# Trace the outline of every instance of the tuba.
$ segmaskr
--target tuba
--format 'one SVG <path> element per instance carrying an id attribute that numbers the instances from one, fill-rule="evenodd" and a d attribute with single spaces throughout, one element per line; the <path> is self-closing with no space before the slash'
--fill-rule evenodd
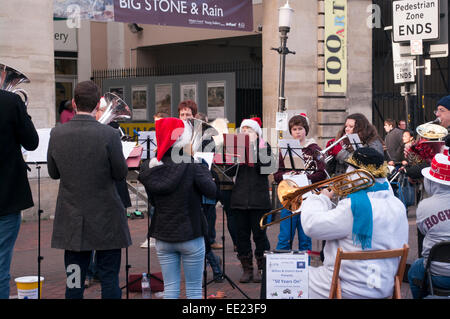
<path id="1" fill-rule="evenodd" d="M 120 97 L 113 93 L 107 92 L 103 97 L 106 103 L 102 116 L 97 120 L 103 124 L 108 124 L 114 120 L 119 119 L 131 119 L 131 112 L 128 106 Z"/>
<path id="2" fill-rule="evenodd" d="M 317 193 L 317 190 L 321 188 L 329 188 L 338 196 L 346 196 L 357 191 L 368 188 L 374 185 L 375 181 L 375 177 L 369 172 L 363 169 L 356 169 L 356 170 L 322 181 L 303 187 L 298 187 L 296 183 L 291 180 L 285 180 L 281 181 L 278 187 L 277 194 L 282 206 L 282 207 L 271 211 L 263 215 L 260 220 L 260 228 L 264 229 L 274 224 L 279 223 L 284 220 L 295 216 L 301 213 L 300 209 L 303 201 L 303 196 L 307 193 L 313 191 Z M 265 218 L 283 209 L 285 208 L 293 212 L 292 214 L 280 219 L 264 225 Z"/>
<path id="3" fill-rule="evenodd" d="M 14 69 L 3 64 L 0 64 L 0 89 L 12 92 L 13 93 L 22 93 L 25 105 L 26 107 L 28 104 L 28 97 L 26 91 L 20 88 L 14 89 L 16 86 L 22 83 L 30 83 L 30 81 L 25 75 L 18 71 Z"/>

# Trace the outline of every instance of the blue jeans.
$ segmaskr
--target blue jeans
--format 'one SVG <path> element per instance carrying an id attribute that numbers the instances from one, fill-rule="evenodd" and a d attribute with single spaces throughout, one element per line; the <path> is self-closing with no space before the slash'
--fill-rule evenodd
<path id="1" fill-rule="evenodd" d="M 293 217 L 285 220 L 280 223 L 280 232 L 278 238 L 277 250 L 290 250 L 291 248 L 288 241 L 292 242 L 295 236 L 296 230 L 298 231 L 298 248 L 300 251 L 305 250 L 312 250 L 312 243 L 311 238 L 306 235 L 303 230 L 301 223 L 300 214 Z M 286 217 L 292 213 L 286 209 L 281 210 L 280 218 Z M 290 227 L 292 222 L 292 228 Z"/>
<path id="2" fill-rule="evenodd" d="M 111 250 L 100 250 L 96 251 L 96 271 L 101 283 L 101 291 L 102 299 L 121 299 L 121 290 L 119 284 L 119 276 L 121 260 L 121 249 L 113 249 Z M 86 277 L 92 254 L 92 251 L 82 251 L 80 252 L 65 250 L 64 259 L 67 277 L 65 299 L 82 299 L 84 291 L 84 282 Z"/>
<path id="3" fill-rule="evenodd" d="M 426 297 L 420 286 L 416 282 L 416 280 L 425 280 L 424 284 L 427 285 L 427 278 L 425 278 L 425 273 L 424 258 L 419 258 L 412 264 L 409 270 L 408 275 L 408 279 L 410 286 L 411 291 L 414 299 L 420 299 Z M 450 289 L 450 277 L 442 276 L 432 276 L 432 282 L 434 286 L 444 289 Z"/>
<path id="4" fill-rule="evenodd" d="M 186 295 L 186 299 L 202 299 L 202 277 L 204 268 L 205 248 L 205 237 L 197 237 L 199 238 L 183 242 L 173 243 L 156 240 L 155 245 L 163 276 L 164 282 L 164 299 L 178 299 L 180 295 L 181 269 L 181 262 L 183 265 L 183 269 L 185 277 Z"/>
<path id="5" fill-rule="evenodd" d="M 21 216 L 20 212 L 0 216 L 0 299 L 9 299 L 10 289 L 10 267 L 12 259 L 14 246 L 18 235 L 21 221 Z"/>

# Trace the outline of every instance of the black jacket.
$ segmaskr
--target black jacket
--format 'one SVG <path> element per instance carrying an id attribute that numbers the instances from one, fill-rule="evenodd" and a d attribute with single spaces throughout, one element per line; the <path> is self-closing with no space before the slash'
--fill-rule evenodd
<path id="1" fill-rule="evenodd" d="M 239 165 L 234 187 L 233 186 L 231 197 L 231 209 L 248 210 L 270 210 L 272 206 L 270 198 L 269 188 L 268 175 L 278 170 L 278 163 L 276 157 L 272 154 L 270 145 L 265 142 L 265 146 L 257 151 L 258 157 L 254 156 L 255 162 L 253 166 L 245 165 Z M 265 154 L 265 158 L 263 160 L 261 154 Z M 270 156 L 270 162 L 266 161 Z M 256 144 L 259 145 L 259 138 Z"/>
<path id="2" fill-rule="evenodd" d="M 150 202 L 155 208 L 155 212 L 152 218 L 149 232 L 151 237 L 168 242 L 182 242 L 194 239 L 203 236 L 207 235 L 207 222 L 201 208 L 202 199 L 202 195 L 211 198 L 216 198 L 216 185 L 207 166 L 203 164 L 193 163 L 181 163 L 177 164 L 173 162 L 168 151 L 166 156 L 161 159 L 164 164 L 150 168 L 148 159 L 142 163 L 138 179 L 145 187 Z"/>
<path id="3" fill-rule="evenodd" d="M 39 143 L 39 137 L 24 104 L 19 95 L 6 91 L 0 89 L 0 111 L 1 109 L 0 121 L 0 215 L 5 215 L 18 212 L 34 205 L 27 175 L 27 167 L 22 155 L 21 146 L 30 151 L 35 150 Z"/>

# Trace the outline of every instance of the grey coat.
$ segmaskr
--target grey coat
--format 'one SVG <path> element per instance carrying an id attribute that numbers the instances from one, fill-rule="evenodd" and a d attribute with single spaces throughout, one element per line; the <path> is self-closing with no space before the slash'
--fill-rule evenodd
<path id="1" fill-rule="evenodd" d="M 115 181 L 120 181 L 126 178 L 128 168 L 123 154 L 119 133 L 110 126 L 101 124 L 89 115 L 77 115 L 70 121 L 52 129 L 47 154 L 49 175 L 54 179 L 60 179 L 59 191 L 56 206 L 51 248 L 57 248 L 76 251 L 101 250 L 117 249 L 131 246 L 131 239 L 125 209 L 115 186 Z"/>

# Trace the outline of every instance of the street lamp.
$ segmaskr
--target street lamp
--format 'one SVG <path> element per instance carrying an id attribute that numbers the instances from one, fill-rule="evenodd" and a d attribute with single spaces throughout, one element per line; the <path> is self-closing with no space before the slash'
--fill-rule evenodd
<path id="1" fill-rule="evenodd" d="M 284 112 L 286 109 L 285 105 L 286 103 L 286 98 L 284 97 L 285 75 L 285 63 L 287 54 L 295 54 L 295 52 L 290 50 L 286 47 L 287 39 L 288 39 L 287 34 L 290 30 L 291 20 L 292 14 L 294 10 L 289 6 L 289 1 L 287 0 L 286 4 L 283 7 L 279 8 L 279 24 L 280 39 L 281 45 L 277 48 L 270 48 L 273 50 L 277 51 L 280 55 L 279 85 L 279 91 L 278 112 Z"/>

